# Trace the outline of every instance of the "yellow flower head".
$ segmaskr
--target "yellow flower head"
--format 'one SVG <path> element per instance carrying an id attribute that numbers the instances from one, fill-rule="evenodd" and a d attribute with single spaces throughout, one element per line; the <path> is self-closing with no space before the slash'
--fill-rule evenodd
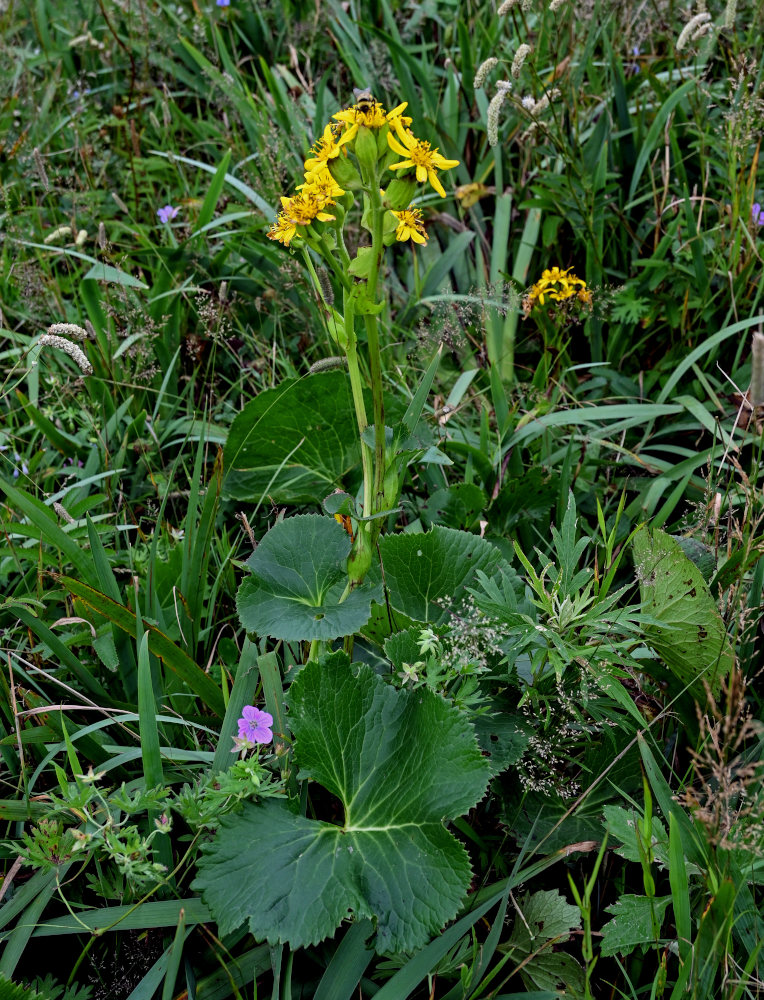
<path id="1" fill-rule="evenodd" d="M 411 207 L 401 211 L 393 211 L 392 213 L 399 222 L 395 232 L 396 240 L 403 242 L 410 239 L 419 244 L 425 245 L 427 241 L 427 237 L 422 218 L 421 210 Z"/>
<path id="2" fill-rule="evenodd" d="M 445 170 L 453 168 L 459 164 L 459 160 L 448 160 L 439 153 L 437 148 L 432 150 L 429 142 L 416 139 L 410 131 L 396 128 L 397 138 L 392 133 L 388 133 L 388 144 L 393 151 L 404 157 L 403 161 L 391 165 L 390 169 L 395 170 L 409 168 L 415 168 L 417 181 L 423 183 L 428 180 L 431 185 L 441 197 L 445 197 L 446 193 L 437 175 L 437 170 Z"/>
<path id="3" fill-rule="evenodd" d="M 356 104 L 335 114 L 333 117 L 345 125 L 345 129 L 337 145 L 342 145 L 353 140 L 360 126 L 379 129 L 383 127 L 387 122 L 386 112 L 383 106 L 376 99 Z"/>
<path id="4" fill-rule="evenodd" d="M 277 241 L 281 243 L 285 246 L 289 246 L 292 239 L 296 233 L 296 227 L 295 223 L 288 219 L 284 213 L 280 213 L 276 221 L 271 227 L 267 235 L 269 239 Z"/>
<path id="5" fill-rule="evenodd" d="M 337 139 L 342 126 L 334 123 L 330 123 L 325 126 L 322 136 L 315 141 L 310 151 L 314 155 L 305 160 L 306 179 L 312 173 L 326 169 L 329 161 L 337 157 L 341 150 L 341 142 Z"/>

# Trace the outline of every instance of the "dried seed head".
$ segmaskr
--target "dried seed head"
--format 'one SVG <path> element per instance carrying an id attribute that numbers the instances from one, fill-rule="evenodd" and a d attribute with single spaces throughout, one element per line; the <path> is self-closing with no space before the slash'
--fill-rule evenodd
<path id="1" fill-rule="evenodd" d="M 549 7 L 550 12 L 557 12 L 565 2 L 565 0 L 551 0 Z"/>
<path id="2" fill-rule="evenodd" d="M 490 57 L 482 62 L 476 71 L 473 83 L 473 88 L 476 89 L 482 88 L 489 74 L 496 66 L 499 60 L 495 57 Z M 502 13 L 500 8 L 499 13 Z"/>
<path id="3" fill-rule="evenodd" d="M 46 192 L 50 191 L 50 186 L 49 181 L 43 160 L 38 148 L 35 147 L 32 154 L 39 178 Z"/>
<path id="4" fill-rule="evenodd" d="M 313 374 L 347 366 L 347 358 L 338 356 L 332 356 L 319 360 L 309 367 L 309 374 Z"/>
<path id="5" fill-rule="evenodd" d="M 52 507 L 54 511 L 58 514 L 58 516 L 68 523 L 75 523 L 75 520 L 69 513 L 61 504 L 57 502 L 53 502 Z"/>
<path id="6" fill-rule="evenodd" d="M 511 68 L 511 74 L 513 78 L 518 79 L 523 65 L 527 57 L 532 51 L 532 47 L 526 43 L 522 43 L 519 47 L 514 57 Z"/>
<path id="7" fill-rule="evenodd" d="M 752 370 L 750 390 L 750 402 L 753 407 L 764 405 L 764 332 L 760 329 L 752 336 Z"/>
<path id="8" fill-rule="evenodd" d="M 78 366 L 84 375 L 89 375 L 93 373 L 93 368 L 83 351 L 78 345 L 63 337 L 47 334 L 41 336 L 38 343 L 42 346 L 49 346 L 60 350 L 69 355 Z"/>
<path id="9" fill-rule="evenodd" d="M 735 21 L 737 10 L 737 0 L 728 0 L 725 10 L 724 21 L 724 28 L 727 30 L 733 30 L 735 26 Z"/>

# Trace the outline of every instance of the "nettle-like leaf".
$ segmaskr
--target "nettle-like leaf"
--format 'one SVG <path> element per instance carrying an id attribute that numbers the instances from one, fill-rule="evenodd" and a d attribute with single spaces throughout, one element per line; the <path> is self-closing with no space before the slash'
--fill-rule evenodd
<path id="1" fill-rule="evenodd" d="M 279 504 L 323 499 L 360 461 L 360 450 L 355 429 L 355 416 L 348 378 L 344 372 L 334 371 L 296 380 L 285 380 L 278 387 L 260 392 L 235 419 L 230 429 L 224 452 L 225 493 L 234 499 L 257 500 L 266 494 Z"/>
<path id="2" fill-rule="evenodd" d="M 627 955 L 639 945 L 655 943 L 656 937 L 660 937 L 660 930 L 666 910 L 671 900 L 671 896 L 654 897 L 651 899 L 645 896 L 632 894 L 623 894 L 617 902 L 605 908 L 607 912 L 613 914 L 613 918 L 602 926 L 602 934 L 600 950 L 602 956 Z"/>
<path id="3" fill-rule="evenodd" d="M 645 626 L 646 641 L 662 659 L 672 674 L 700 700 L 704 700 L 703 679 L 713 691 L 718 692 L 721 678 L 729 673 L 734 664 L 734 654 L 721 616 L 700 570 L 682 551 L 678 543 L 663 531 L 644 528 L 635 535 L 633 543 L 635 561 L 644 609 L 656 623 Z"/>
<path id="4" fill-rule="evenodd" d="M 523 917 L 517 916 L 506 949 L 513 952 L 512 956 L 518 965 L 522 962 L 521 978 L 528 989 L 556 991 L 560 989 L 567 989 L 575 996 L 583 992 L 584 980 L 582 967 L 571 956 L 563 952 L 553 950 L 553 944 L 565 943 L 573 930 L 580 927 L 581 919 L 578 907 L 569 904 L 557 890 L 541 890 L 523 898 L 517 902 Z"/>
<path id="5" fill-rule="evenodd" d="M 247 562 L 253 574 L 243 581 L 237 594 L 237 607 L 241 624 L 249 631 L 287 641 L 326 640 L 352 634 L 364 626 L 370 617 L 372 599 L 381 599 L 381 591 L 369 583 L 355 588 L 342 600 L 347 584 L 346 563 L 352 540 L 335 519 L 319 515 L 307 514 L 292 517 L 277 523 L 265 536 Z"/>
<path id="6" fill-rule="evenodd" d="M 385 580 L 391 606 L 414 620 L 440 623 L 448 617 L 447 607 L 457 607 L 479 570 L 491 577 L 504 563 L 503 557 L 493 545 L 476 535 L 440 526 L 434 526 L 428 533 L 387 535 L 381 538 L 379 545 Z"/>
<path id="7" fill-rule="evenodd" d="M 196 883 L 224 935 L 246 921 L 255 938 L 275 944 L 286 942 L 293 948 L 316 943 L 333 933 L 345 917 L 375 919 L 377 950 L 384 954 L 421 948 L 455 914 L 466 893 L 471 873 L 466 850 L 442 825 L 472 808 L 485 793 L 490 770 L 468 722 L 450 703 L 426 690 L 397 691 L 365 665 L 351 664 L 342 652 L 304 666 L 289 690 L 289 719 L 295 738 L 295 758 L 302 778 L 311 778 L 341 800 L 345 815 L 342 826 L 306 818 L 271 800 L 223 817 L 215 841 L 205 849 Z"/>

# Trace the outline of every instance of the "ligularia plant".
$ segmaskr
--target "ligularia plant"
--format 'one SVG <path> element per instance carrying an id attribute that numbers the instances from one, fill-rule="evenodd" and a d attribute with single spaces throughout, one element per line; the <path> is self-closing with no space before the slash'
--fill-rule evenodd
<path id="1" fill-rule="evenodd" d="M 384 599 L 380 576 L 383 564 L 390 609 L 424 623 L 446 615 L 438 600 L 462 598 L 475 573 L 495 570 L 502 558 L 496 548 L 471 533 L 440 527 L 421 535 L 380 534 L 381 522 L 397 507 L 404 464 L 419 451 L 414 433 L 430 382 L 424 381 L 396 428 L 385 427 L 378 313 L 383 305 L 381 283 L 384 248 L 396 242 L 426 243 L 422 211 L 410 202 L 418 184 L 427 184 L 444 197 L 441 173 L 458 165 L 413 133 L 403 104 L 388 112 L 366 91 L 328 123 L 305 159 L 305 177 L 294 195 L 285 196 L 269 237 L 302 254 L 324 312 L 328 332 L 344 356 L 360 440 L 363 484 L 355 498 L 339 489 L 322 500 L 326 515 L 298 514 L 278 521 L 257 545 L 237 595 L 238 618 L 249 633 L 291 644 L 310 642 L 308 658 L 283 694 L 287 710 L 276 722 L 278 737 L 285 737 L 288 802 L 259 803 L 222 822 L 213 842 L 205 845 L 196 883 L 224 935 L 246 924 L 257 939 L 298 948 L 324 940 L 348 918 L 369 919 L 378 952 L 403 952 L 422 947 L 457 911 L 468 889 L 472 870 L 466 850 L 444 825 L 473 807 L 485 793 L 490 771 L 468 717 L 436 689 L 397 690 L 392 680 L 400 666 L 396 652 L 387 679 L 351 658 L 354 638 Z M 348 407 L 344 372 L 329 371 L 307 379 L 303 402 L 312 445 L 321 455 L 320 424 L 330 423 L 327 396 Z M 244 705 L 233 750 L 246 752 L 272 737 L 275 715 Z M 240 416 L 248 424 L 232 453 L 232 467 L 253 461 L 248 442 L 264 433 L 255 410 Z M 352 217 L 356 244 L 358 223 L 369 234 L 352 258 L 346 233 Z M 328 794 L 337 804 L 331 822 L 317 817 Z M 337 483 L 346 464 L 339 432 L 335 435 L 340 463 L 330 478 Z M 361 322 L 365 328 L 365 365 L 359 359 Z M 289 385 L 283 391 L 292 411 L 297 406 Z M 373 426 L 365 411 L 369 389 L 373 408 Z M 343 638 L 344 650 L 330 647 Z"/>
<path id="2" fill-rule="evenodd" d="M 400 475 L 394 453 L 386 444 L 378 315 L 382 308 L 380 277 L 384 247 L 397 242 L 427 243 L 422 211 L 410 203 L 418 184 L 428 183 L 442 198 L 446 195 L 439 173 L 457 166 L 459 161 L 445 158 L 429 141 L 417 138 L 411 129 L 412 119 L 404 114 L 407 106 L 404 102 L 388 112 L 368 91 L 356 91 L 356 103 L 336 113 L 306 156 L 304 182 L 297 186 L 297 194 L 281 197 L 282 210 L 267 236 L 283 245 L 301 251 L 325 313 L 328 332 L 346 357 L 362 450 L 363 498 L 357 511 L 358 521 L 348 562 L 348 589 L 360 584 L 368 572 L 381 524 L 380 516 L 394 507 L 398 500 Z M 371 442 L 366 432 L 368 423 L 356 328 L 361 321 L 365 327 L 374 427 Z M 351 259 L 345 235 L 346 224 L 356 206 L 361 210 L 361 224 L 370 237 Z M 322 259 L 342 293 L 342 310 L 334 307 L 334 294 L 316 272 L 315 259 Z M 348 517 L 349 510 L 336 513 Z"/>

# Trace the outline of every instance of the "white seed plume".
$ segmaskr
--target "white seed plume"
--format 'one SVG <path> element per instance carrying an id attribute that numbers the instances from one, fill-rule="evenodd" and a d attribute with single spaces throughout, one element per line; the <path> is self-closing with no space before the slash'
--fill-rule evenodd
<path id="1" fill-rule="evenodd" d="M 489 105 L 487 113 L 487 136 L 489 145 L 493 147 L 498 145 L 499 139 L 498 134 L 499 116 L 502 105 L 507 95 L 512 90 L 512 84 L 508 81 L 500 81 L 497 85 L 497 91 Z"/>
<path id="2" fill-rule="evenodd" d="M 711 20 L 711 15 L 707 12 L 703 11 L 695 15 L 685 26 L 682 30 L 677 40 L 676 47 L 676 51 L 681 51 L 691 39 L 696 37 L 699 29 L 704 25 Z M 704 33 L 709 29 L 705 28 Z"/>
<path id="3" fill-rule="evenodd" d="M 59 336 L 81 341 L 88 339 L 88 333 L 84 328 L 76 324 L 70 323 L 56 323 L 51 325 L 46 329 L 49 335 Z"/>
<path id="4" fill-rule="evenodd" d="M 60 350 L 69 355 L 78 366 L 84 375 L 88 375 L 92 374 L 93 370 L 92 366 L 83 351 L 78 345 L 63 337 L 48 334 L 44 334 L 40 338 L 38 343 L 42 346 L 49 346 Z"/>
<path id="5" fill-rule="evenodd" d="M 476 71 L 473 82 L 473 88 L 476 89 L 483 87 L 488 75 L 495 67 L 498 63 L 498 58 L 494 57 L 490 57 L 483 61 Z"/>
<path id="6" fill-rule="evenodd" d="M 532 47 L 526 43 L 522 43 L 519 47 L 514 57 L 511 68 L 511 74 L 514 79 L 518 79 L 523 65 L 527 57 L 532 51 Z"/>
<path id="7" fill-rule="evenodd" d="M 550 12 L 557 12 L 566 0 L 551 0 L 549 7 Z"/>
<path id="8" fill-rule="evenodd" d="M 71 226 L 67 225 L 62 225 L 54 230 L 45 237 L 43 241 L 46 245 L 56 242 L 60 237 L 71 235 Z"/>

